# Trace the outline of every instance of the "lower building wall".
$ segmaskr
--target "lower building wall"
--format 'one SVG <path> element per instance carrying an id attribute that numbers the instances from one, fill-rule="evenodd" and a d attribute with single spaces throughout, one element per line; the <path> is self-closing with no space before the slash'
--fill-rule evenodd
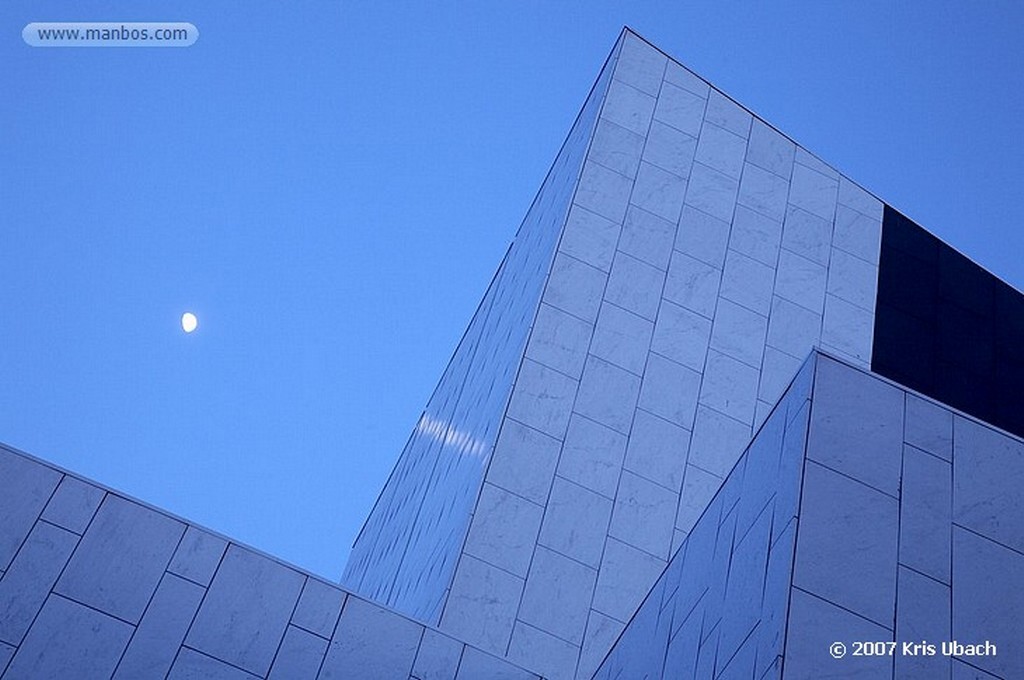
<path id="1" fill-rule="evenodd" d="M 538 679 L 535 675 L 423 625 L 349 593 L 339 587 L 196 526 L 15 451 L 0 446 L 0 676 L 4 680 L 186 678 L 248 679 L 359 678 L 441 680 L 489 678 Z"/>
<path id="2" fill-rule="evenodd" d="M 781 657 L 796 535 L 801 470 L 808 426 L 809 403 L 815 356 L 810 357 L 726 479 L 601 666 L 595 677 L 602 680 L 634 678 L 760 678 L 777 668 Z"/>
<path id="3" fill-rule="evenodd" d="M 939 678 L 1024 678 L 1024 441 L 864 370 L 816 353 L 807 361 L 666 568 L 597 671 L 596 678 Z M 16 451 L 0 447 L 0 678 L 62 678 L 361 678 L 415 680 L 536 679 L 541 676 L 522 668 L 230 540 Z"/>
<path id="4" fill-rule="evenodd" d="M 1024 441 L 879 377 L 824 358 L 817 369 L 807 449 L 787 629 L 783 677 L 797 679 L 838 674 L 852 678 L 1024 678 L 1024 536 Z M 963 647 L 948 649 L 954 641 Z"/>
<path id="5" fill-rule="evenodd" d="M 810 390 L 798 391 L 799 377 L 752 443 L 601 666 L 596 678 L 901 678 L 1024 678 L 1024 596 L 1024 441 L 876 376 L 823 355 L 816 356 Z"/>

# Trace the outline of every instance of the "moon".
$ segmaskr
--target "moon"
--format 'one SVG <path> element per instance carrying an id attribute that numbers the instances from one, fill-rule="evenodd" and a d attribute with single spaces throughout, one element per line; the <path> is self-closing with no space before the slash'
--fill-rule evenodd
<path id="1" fill-rule="evenodd" d="M 181 318 L 181 326 L 185 333 L 192 333 L 198 327 L 198 318 L 191 312 L 185 312 Z"/>

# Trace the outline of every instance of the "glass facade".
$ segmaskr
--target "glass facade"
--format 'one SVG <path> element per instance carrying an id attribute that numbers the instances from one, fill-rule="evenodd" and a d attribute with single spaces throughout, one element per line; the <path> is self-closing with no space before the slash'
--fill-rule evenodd
<path id="1" fill-rule="evenodd" d="M 1024 379 L 1024 295 L 890 207 L 885 207 L 874 337 L 872 370 L 1019 435 L 1024 435 L 1024 393 L 1019 389 Z"/>

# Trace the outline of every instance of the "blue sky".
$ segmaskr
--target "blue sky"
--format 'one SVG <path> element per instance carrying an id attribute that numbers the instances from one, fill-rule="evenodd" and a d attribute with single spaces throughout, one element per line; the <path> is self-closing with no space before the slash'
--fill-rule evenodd
<path id="1" fill-rule="evenodd" d="M 623 24 L 633 28 L 872 191 L 1016 287 L 1024 287 L 1024 40 L 1024 11 L 1015 3 L 853 2 L 841 3 L 659 2 L 255 3 L 199 2 L 66 2 L 10 0 L 0 9 L 0 440 L 331 578 L 339 578 L 351 545 Z M 199 42 L 185 49 L 44 49 L 25 46 L 20 31 L 29 21 L 188 21 L 199 27 Z M 199 315 L 199 331 L 182 334 L 178 318 L 187 309 Z"/>

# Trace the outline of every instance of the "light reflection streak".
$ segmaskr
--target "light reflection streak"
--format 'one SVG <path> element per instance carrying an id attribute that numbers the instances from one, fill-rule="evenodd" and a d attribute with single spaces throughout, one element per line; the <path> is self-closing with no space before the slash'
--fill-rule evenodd
<path id="1" fill-rule="evenodd" d="M 468 432 L 460 430 L 447 421 L 435 418 L 424 412 L 415 428 L 417 432 L 429 437 L 445 446 L 454 446 L 461 454 L 483 457 L 488 447 L 485 442 L 475 437 Z"/>

